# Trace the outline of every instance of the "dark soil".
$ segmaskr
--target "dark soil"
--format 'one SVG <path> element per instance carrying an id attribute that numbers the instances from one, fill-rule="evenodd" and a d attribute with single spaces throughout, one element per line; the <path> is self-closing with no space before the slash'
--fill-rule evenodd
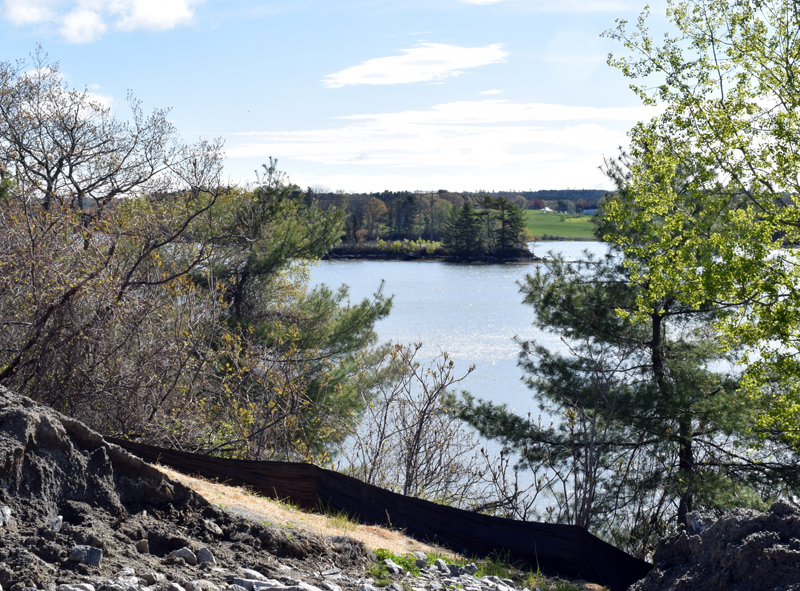
<path id="1" fill-rule="evenodd" d="M 368 564 L 369 552 L 358 542 L 344 537 L 324 538 L 296 530 L 288 530 L 232 516 L 211 505 L 194 492 L 179 483 L 168 480 L 162 473 L 102 438 L 81 423 L 0 387 L 0 523 L 4 506 L 10 508 L 10 518 L 0 528 L 0 586 L 15 591 L 24 587 L 51 588 L 59 584 L 114 578 L 122 569 L 134 567 L 137 573 L 163 573 L 168 581 L 211 580 L 225 583 L 224 577 L 244 567 L 277 577 L 287 574 L 287 565 L 300 572 L 305 580 L 331 567 L 358 570 Z M 214 555 L 218 564 L 187 565 L 183 559 L 167 557 L 172 551 L 185 547 L 197 550 L 206 546 Z M 68 558 L 76 544 L 102 549 L 101 565 L 91 566 Z M 146 554 L 136 549 L 143 547 L 142 540 L 148 541 Z"/>
<path id="2" fill-rule="evenodd" d="M 786 501 L 778 501 L 766 512 L 741 509 L 734 510 L 717 519 L 695 513 L 689 513 L 687 529 L 661 542 L 653 557 L 654 567 L 648 576 L 631 587 L 631 591 L 800 591 L 800 508 Z"/>

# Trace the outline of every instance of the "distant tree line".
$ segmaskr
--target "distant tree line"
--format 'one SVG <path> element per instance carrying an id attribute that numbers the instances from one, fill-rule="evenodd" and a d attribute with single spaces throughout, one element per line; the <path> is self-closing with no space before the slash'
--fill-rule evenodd
<path id="1" fill-rule="evenodd" d="M 443 243 L 447 249 L 465 254 L 494 254 L 507 253 L 523 246 L 530 237 L 524 234 L 524 222 L 523 209 L 539 210 L 546 207 L 556 211 L 574 214 L 595 208 L 605 192 L 597 190 L 528 191 L 520 193 L 504 191 L 472 193 L 458 193 L 442 190 L 428 192 L 386 191 L 379 193 L 345 193 L 310 187 L 304 192 L 307 205 L 315 204 L 323 210 L 335 209 L 346 212 L 345 228 L 342 238 L 343 243 L 360 244 L 370 241 L 385 240 L 391 241 L 418 240 Z"/>

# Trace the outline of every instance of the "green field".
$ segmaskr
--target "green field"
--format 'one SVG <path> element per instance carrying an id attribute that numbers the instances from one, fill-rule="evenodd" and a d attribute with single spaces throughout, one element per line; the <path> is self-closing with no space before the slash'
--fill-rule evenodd
<path id="1" fill-rule="evenodd" d="M 596 239 L 594 235 L 594 226 L 591 220 L 591 216 L 579 215 L 563 215 L 556 213 L 545 213 L 533 210 L 525 210 L 526 228 L 540 240 L 544 237 L 592 240 Z"/>

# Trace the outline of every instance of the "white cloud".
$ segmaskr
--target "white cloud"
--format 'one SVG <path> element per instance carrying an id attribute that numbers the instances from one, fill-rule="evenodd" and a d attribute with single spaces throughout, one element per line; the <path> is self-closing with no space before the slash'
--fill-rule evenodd
<path id="1" fill-rule="evenodd" d="M 485 5 L 489 4 L 493 4 L 504 1 L 505 0 L 461 0 L 464 2 L 471 4 Z"/>
<path id="2" fill-rule="evenodd" d="M 369 85 L 386 85 L 419 82 L 434 82 L 462 74 L 465 69 L 502 62 L 509 55 L 501 43 L 480 47 L 462 47 L 433 43 L 423 43 L 413 48 L 402 50 L 402 55 L 371 59 L 361 64 L 326 76 L 323 82 L 324 86 L 331 88 L 362 84 Z"/>
<path id="3" fill-rule="evenodd" d="M 456 175 L 426 171 L 405 171 L 401 173 L 381 172 L 376 171 L 369 174 L 350 172 L 325 173 L 311 172 L 293 173 L 290 180 L 302 187 L 320 185 L 348 192 L 368 192 L 388 190 L 426 190 L 443 188 L 453 191 L 507 190 L 515 188 L 519 190 L 538 189 L 561 189 L 567 187 L 608 190 L 612 188 L 607 178 L 598 168 L 596 158 L 564 159 L 554 162 L 544 162 L 526 167 L 496 170 L 463 170 Z"/>
<path id="4" fill-rule="evenodd" d="M 202 0 L 4 0 L 5 16 L 14 26 L 55 25 L 64 40 L 70 43 L 87 43 L 99 39 L 112 25 L 115 30 L 128 31 L 140 29 L 159 31 L 170 29 L 191 22 L 194 14 L 194 9 Z"/>
<path id="5" fill-rule="evenodd" d="M 119 19 L 116 24 L 119 29 L 124 30 L 146 29 L 151 30 L 166 30 L 190 22 L 193 17 L 193 7 L 197 4 L 197 0 L 118 0 L 112 3 L 115 8 L 114 13 L 119 15 Z"/>
<path id="6" fill-rule="evenodd" d="M 478 94 L 482 95 L 498 95 L 503 93 L 503 90 L 499 89 L 493 89 L 491 90 L 483 91 Z"/>
<path id="7" fill-rule="evenodd" d="M 107 27 L 101 15 L 94 11 L 87 9 L 79 8 L 71 12 L 63 17 L 60 29 L 61 34 L 65 41 L 76 44 L 93 42 L 100 38 L 105 32 Z"/>
<path id="8" fill-rule="evenodd" d="M 475 189 L 466 179 L 484 178 L 483 187 L 508 187 L 512 177 L 502 181 L 503 175 L 514 175 L 516 185 L 526 176 L 572 170 L 573 174 L 566 173 L 571 183 L 580 168 L 593 187 L 604 179 L 596 171 L 604 155 L 613 155 L 619 146 L 627 143 L 626 132 L 634 121 L 653 116 L 657 111 L 643 107 L 629 108 L 600 108 L 485 100 L 437 105 L 428 110 L 341 117 L 341 125 L 325 129 L 239 134 L 228 137 L 227 152 L 230 159 L 265 159 L 269 156 L 344 169 L 356 167 L 368 176 L 378 174 L 388 182 L 386 175 L 405 176 L 407 188 L 414 178 L 433 178 L 443 170 L 463 184 L 456 190 Z M 356 188 L 353 184 L 338 183 L 329 177 L 324 184 L 341 188 Z"/>
<path id="9" fill-rule="evenodd" d="M 49 20 L 54 17 L 53 5 L 56 3 L 52 0 L 5 0 L 4 5 L 4 10 L 5 16 L 14 26 L 24 26 L 41 23 Z"/>

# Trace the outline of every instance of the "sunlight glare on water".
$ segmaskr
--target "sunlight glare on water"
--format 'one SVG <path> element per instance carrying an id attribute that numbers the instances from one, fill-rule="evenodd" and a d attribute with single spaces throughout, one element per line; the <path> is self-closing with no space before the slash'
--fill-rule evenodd
<path id="1" fill-rule="evenodd" d="M 384 294 L 394 296 L 391 316 L 375 325 L 380 340 L 404 343 L 423 342 L 420 360 L 432 359 L 441 351 L 447 351 L 454 361 L 457 374 L 462 375 L 473 363 L 477 369 L 459 386 L 477 397 L 507 404 L 518 413 L 538 416 L 540 411 L 522 380 L 522 372 L 516 363 L 520 347 L 514 340 L 515 335 L 526 340 L 534 339 L 554 350 L 565 350 L 558 337 L 532 327 L 533 309 L 523 304 L 518 284 L 535 267 L 531 264 L 487 265 L 432 262 L 368 261 L 323 261 L 312 273 L 312 285 L 324 283 L 333 288 L 345 283 L 349 286 L 351 301 L 355 302 L 372 295 L 384 279 Z M 569 260 L 578 260 L 585 249 L 599 256 L 607 252 L 607 244 L 595 242 L 555 242 L 537 244 L 536 253 L 541 256 L 548 251 L 560 252 Z"/>

